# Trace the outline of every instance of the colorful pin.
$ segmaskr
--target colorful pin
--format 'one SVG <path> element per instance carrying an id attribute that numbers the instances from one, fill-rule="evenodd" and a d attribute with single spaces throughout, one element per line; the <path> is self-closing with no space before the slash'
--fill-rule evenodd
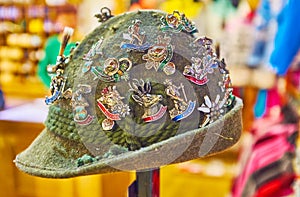
<path id="1" fill-rule="evenodd" d="M 104 88 L 101 92 L 101 97 L 97 100 L 97 104 L 102 113 L 107 117 L 103 120 L 102 125 L 103 130 L 112 130 L 115 124 L 115 122 L 113 121 L 120 120 L 121 120 L 121 117 L 126 117 L 124 116 L 129 115 L 130 110 L 128 105 L 123 103 L 123 101 L 124 97 L 121 97 L 120 93 L 117 91 L 116 86 L 111 86 Z"/>
<path id="2" fill-rule="evenodd" d="M 151 45 L 147 42 L 145 42 L 145 38 L 146 36 L 144 31 L 143 33 L 140 29 L 141 21 L 139 20 L 134 20 L 132 25 L 128 27 L 128 33 L 123 33 L 123 37 L 124 39 L 130 41 L 128 42 L 123 42 L 120 47 L 123 49 L 132 50 L 143 51 L 147 50 Z"/>
<path id="3" fill-rule="evenodd" d="M 198 85 L 202 85 L 206 84 L 209 80 L 207 76 L 208 73 L 213 73 L 215 68 L 219 67 L 218 66 L 213 59 L 209 56 L 204 56 L 203 58 L 193 57 L 192 58 L 192 65 L 188 65 L 184 67 L 183 75 L 190 81 Z"/>
<path id="4" fill-rule="evenodd" d="M 166 94 L 171 98 L 174 104 L 174 108 L 169 111 L 170 116 L 173 121 L 179 121 L 191 115 L 195 108 L 196 102 L 194 101 L 188 101 L 187 96 L 183 85 L 181 82 L 180 86 L 177 86 L 172 83 L 172 80 L 167 79 L 164 83 L 167 86 L 165 90 Z M 180 91 L 182 92 L 183 98 L 182 97 Z"/>
<path id="5" fill-rule="evenodd" d="M 186 14 L 180 14 L 180 12 L 178 11 L 173 11 L 173 14 L 168 14 L 165 16 L 161 18 L 162 25 L 161 26 L 161 30 L 164 31 L 170 31 L 176 33 L 178 33 L 182 31 L 193 34 L 194 33 L 198 32 L 198 31 L 193 22 L 190 21 L 185 15 Z"/>
<path id="6" fill-rule="evenodd" d="M 94 44 L 93 44 L 91 48 L 88 52 L 88 53 L 84 55 L 83 60 L 85 60 L 85 62 L 82 69 L 82 72 L 85 73 L 89 71 L 90 71 L 94 58 L 95 60 L 98 57 L 102 56 L 101 47 L 103 40 L 103 38 L 101 38 Z"/>
<path id="7" fill-rule="evenodd" d="M 78 86 L 78 90 L 76 90 L 73 94 L 71 101 L 71 104 L 73 108 L 74 114 L 74 121 L 81 125 L 88 125 L 93 121 L 94 117 L 90 115 L 86 109 L 89 105 L 89 104 L 86 99 L 85 100 L 84 94 L 90 94 L 92 89 L 90 85 L 80 84 Z"/>
<path id="8" fill-rule="evenodd" d="M 157 120 L 163 117 L 167 109 L 167 106 L 163 106 L 160 102 L 163 98 L 162 95 L 156 94 L 151 94 L 151 89 L 152 89 L 151 85 L 149 81 L 145 82 L 141 79 L 140 81 L 136 79 L 133 79 L 133 83 L 129 83 L 130 88 L 129 91 L 134 93 L 131 96 L 136 103 L 144 108 L 144 113 L 142 117 L 142 119 L 146 122 L 152 122 Z"/>
<path id="9" fill-rule="evenodd" d="M 117 82 L 123 80 L 127 81 L 129 79 L 129 75 L 128 71 L 132 68 L 132 62 L 127 58 L 121 58 L 118 60 L 115 58 L 109 58 L 107 59 L 106 59 L 103 65 L 104 66 L 93 66 L 91 67 L 91 71 L 94 75 L 95 76 L 94 80 L 99 79 L 102 81 L 107 82 Z"/>
<path id="10" fill-rule="evenodd" d="M 51 78 L 51 82 L 50 87 L 51 96 L 46 96 L 45 103 L 48 105 L 52 104 L 56 101 L 61 98 L 66 98 L 66 99 L 70 98 L 70 94 L 71 90 L 69 89 L 65 90 L 66 81 L 67 79 L 64 75 L 64 70 L 67 65 L 69 58 L 64 56 L 63 54 L 67 44 L 70 38 L 73 33 L 73 29 L 68 27 L 64 28 L 62 43 L 60 47 L 59 53 L 57 57 L 56 64 L 54 65 L 48 65 L 47 68 L 48 73 L 52 74 L 55 73 L 55 75 Z"/>
<path id="11" fill-rule="evenodd" d="M 171 38 L 166 36 L 165 37 L 159 36 L 157 38 L 157 43 L 153 46 L 151 46 L 146 54 L 142 56 L 142 59 L 147 61 L 145 67 L 146 65 L 146 69 L 150 69 L 154 68 L 157 71 L 162 69 L 165 74 L 170 75 L 174 74 L 176 70 L 176 67 L 174 63 L 170 62 L 173 56 L 173 51 L 174 47 L 170 44 L 171 40 Z"/>

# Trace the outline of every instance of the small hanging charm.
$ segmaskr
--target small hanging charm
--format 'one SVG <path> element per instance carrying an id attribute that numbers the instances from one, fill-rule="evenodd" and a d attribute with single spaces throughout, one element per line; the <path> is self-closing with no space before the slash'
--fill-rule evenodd
<path id="1" fill-rule="evenodd" d="M 149 81 L 145 82 L 141 79 L 140 81 L 136 79 L 133 79 L 133 83 L 129 83 L 130 88 L 129 91 L 135 93 L 130 97 L 132 97 L 134 101 L 144 108 L 144 113 L 142 117 L 142 119 L 146 122 L 152 122 L 157 120 L 163 117 L 167 109 L 167 106 L 163 106 L 160 102 L 163 98 L 162 95 L 156 94 L 151 94 L 151 85 Z"/>
<path id="2" fill-rule="evenodd" d="M 177 86 L 172 83 L 172 80 L 167 79 L 164 83 L 167 86 L 165 90 L 166 94 L 172 99 L 174 104 L 174 108 L 169 111 L 170 116 L 173 121 L 179 121 L 191 115 L 195 108 L 196 102 L 194 101 L 188 101 L 183 84 L 181 82 L 180 86 Z M 183 99 L 180 93 L 180 89 L 181 90 L 183 97 Z"/>
<path id="3" fill-rule="evenodd" d="M 66 90 L 65 91 L 65 86 L 67 78 L 64 75 L 64 70 L 68 62 L 68 58 L 63 55 L 66 47 L 70 38 L 73 33 L 73 29 L 68 27 L 67 26 L 64 30 L 62 43 L 60 47 L 59 53 L 57 57 L 57 60 L 55 65 L 48 65 L 47 69 L 48 73 L 55 74 L 51 79 L 50 89 L 51 95 L 50 97 L 46 96 L 45 103 L 48 105 L 52 104 L 56 101 L 61 98 L 66 98 L 66 99 L 70 98 L 71 89 L 70 91 L 70 89 Z"/>
<path id="4" fill-rule="evenodd" d="M 94 80 L 99 79 L 102 81 L 107 82 L 117 82 L 123 80 L 127 81 L 129 78 L 129 72 L 128 72 L 132 67 L 132 62 L 127 58 L 121 58 L 118 60 L 115 58 L 109 58 L 107 59 L 106 59 L 103 66 L 93 66 L 91 67 L 91 71 L 95 76 Z"/>
<path id="5" fill-rule="evenodd" d="M 96 18 L 98 18 L 98 22 L 102 23 L 106 21 L 112 17 L 114 16 L 112 15 L 111 14 L 111 10 L 109 8 L 105 7 L 103 7 L 102 9 L 101 7 L 100 13 L 95 15 Z"/>
<path id="6" fill-rule="evenodd" d="M 90 94 L 92 89 L 90 85 L 80 84 L 78 86 L 78 90 L 76 90 L 73 94 L 71 101 L 71 104 L 73 108 L 74 114 L 74 121 L 81 125 L 88 125 L 93 121 L 94 117 L 89 114 L 86 108 L 90 105 L 84 97 L 85 94 Z"/>
<path id="7" fill-rule="evenodd" d="M 171 42 L 171 38 L 166 36 L 164 38 L 158 35 L 157 40 L 157 44 L 149 48 L 148 53 L 144 55 L 143 54 L 142 59 L 147 61 L 145 67 L 146 65 L 146 69 L 150 69 L 154 68 L 156 71 L 161 70 L 163 70 L 166 75 L 170 75 L 174 74 L 176 70 L 174 62 L 170 62 L 173 56 L 173 52 L 174 48 L 170 43 Z"/>
<path id="8" fill-rule="evenodd" d="M 102 113 L 107 117 L 103 120 L 102 125 L 103 130 L 112 130 L 115 124 L 115 122 L 113 121 L 120 120 L 121 120 L 121 117 L 126 117 L 124 116 L 129 115 L 130 110 L 128 105 L 123 103 L 123 101 L 124 97 L 121 97 L 115 86 L 111 86 L 104 88 L 101 92 L 101 97 L 97 100 L 97 104 Z"/>
<path id="9" fill-rule="evenodd" d="M 134 20 L 132 25 L 128 27 L 128 33 L 123 33 L 123 37 L 124 39 L 129 41 L 129 43 L 122 43 L 120 47 L 123 49 L 132 50 L 143 51 L 147 50 L 151 45 L 147 42 L 145 42 L 145 38 L 146 36 L 144 31 L 143 33 L 140 29 L 141 21 L 139 20 Z"/>
<path id="10" fill-rule="evenodd" d="M 168 14 L 164 17 L 161 18 L 162 25 L 161 26 L 161 30 L 164 31 L 170 31 L 176 33 L 178 33 L 182 31 L 192 34 L 198 32 L 198 31 L 193 22 L 190 21 L 185 15 L 186 14 L 180 14 L 180 12 L 178 11 L 173 11 L 173 14 Z"/>

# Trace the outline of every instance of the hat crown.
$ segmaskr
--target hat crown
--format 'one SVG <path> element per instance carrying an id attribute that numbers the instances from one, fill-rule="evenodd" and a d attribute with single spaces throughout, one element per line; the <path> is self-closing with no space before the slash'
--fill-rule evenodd
<path id="1" fill-rule="evenodd" d="M 88 144 L 95 154 L 102 154 L 108 141 L 112 142 L 130 150 L 135 150 L 169 138 L 178 134 L 202 127 L 220 117 L 230 107 L 225 104 L 231 94 L 228 86 L 224 87 L 225 79 L 229 86 L 230 80 L 224 62 L 218 59 L 214 51 L 211 38 L 197 38 L 192 34 L 197 31 L 191 22 L 178 12 L 171 14 L 155 11 L 137 11 L 113 17 L 104 22 L 86 37 L 75 50 L 65 69 L 66 84 L 64 89 L 71 88 L 73 93 L 72 99 L 61 99 L 51 106 L 46 124 L 49 131 L 70 140 L 79 141 Z M 200 110 L 196 108 L 212 103 L 216 107 Z M 208 110 L 215 110 L 213 114 L 207 114 Z"/>
<path id="2" fill-rule="evenodd" d="M 59 55 L 57 64 L 49 70 L 60 69 L 52 79 L 51 88 L 52 95 L 46 98 L 46 103 L 51 104 L 46 122 L 46 128 L 26 150 L 18 155 L 15 161 L 18 168 L 28 173 L 45 177 L 68 177 L 99 173 L 104 173 L 122 170 L 140 170 L 159 167 L 166 164 L 182 162 L 216 153 L 235 144 L 240 136 L 241 128 L 241 112 L 242 104 L 241 100 L 233 96 L 229 74 L 224 60 L 220 60 L 214 49 L 212 40 L 206 37 L 195 38 L 194 34 L 197 30 L 193 23 L 182 14 L 176 11 L 171 14 L 151 10 L 126 13 L 112 18 L 108 9 L 101 9 L 101 13 L 97 15 L 102 24 L 93 31 L 78 45 L 69 58 Z"/>

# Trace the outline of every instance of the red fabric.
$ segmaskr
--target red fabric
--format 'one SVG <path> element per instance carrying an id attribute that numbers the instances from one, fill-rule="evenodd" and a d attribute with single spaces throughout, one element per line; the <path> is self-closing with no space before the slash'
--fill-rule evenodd
<path id="1" fill-rule="evenodd" d="M 265 184 L 259 188 L 254 196 L 255 197 L 280 197 L 289 195 L 293 193 L 293 191 L 290 186 L 291 186 L 295 179 L 295 175 L 293 174 L 286 174 L 284 175 L 279 177 Z"/>

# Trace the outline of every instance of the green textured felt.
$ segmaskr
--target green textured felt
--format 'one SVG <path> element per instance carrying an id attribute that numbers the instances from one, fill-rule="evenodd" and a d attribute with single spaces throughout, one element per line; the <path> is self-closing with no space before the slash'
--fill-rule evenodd
<path id="1" fill-rule="evenodd" d="M 27 150 L 16 157 L 16 164 L 21 170 L 33 175 L 56 178 L 62 178 L 90 174 L 111 172 L 121 170 L 138 170 L 156 167 L 170 163 L 186 161 L 195 158 L 202 157 L 222 151 L 236 143 L 240 136 L 241 128 L 241 114 L 242 102 L 238 97 L 230 108 L 223 108 L 226 113 L 224 117 L 204 128 L 199 129 L 199 124 L 204 120 L 204 114 L 195 109 L 191 116 L 178 122 L 172 121 L 167 111 L 162 119 L 152 123 L 143 123 L 142 117 L 144 109 L 131 98 L 127 81 L 105 83 L 94 79 L 92 73 L 81 73 L 84 62 L 83 57 L 100 38 L 104 38 L 101 48 L 103 55 L 93 62 L 102 64 L 108 58 L 128 58 L 133 62 L 133 67 L 129 73 L 130 79 L 134 78 L 148 80 L 152 83 L 152 94 L 159 94 L 163 96 L 161 103 L 170 109 L 174 107 L 173 101 L 166 95 L 163 81 L 168 78 L 185 84 L 187 97 L 192 100 L 196 101 L 196 108 L 204 102 L 204 96 L 209 96 L 213 102 L 218 94 L 223 99 L 224 94 L 219 86 L 219 81 L 222 81 L 222 74 L 219 68 L 215 69 L 213 73 L 208 75 L 209 83 L 201 86 L 191 83 L 183 77 L 184 81 L 180 80 L 185 66 L 192 64 L 191 58 L 195 56 L 195 50 L 190 44 L 195 38 L 191 34 L 185 33 L 178 34 L 169 32 L 165 33 L 171 38 L 171 43 L 174 47 L 174 53 L 171 61 L 175 63 L 177 71 L 174 75 L 168 76 L 161 71 L 145 70 L 145 61 L 141 57 L 147 52 L 121 50 L 120 46 L 123 41 L 123 33 L 127 33 L 128 26 L 132 25 L 133 20 L 138 19 L 142 21 L 141 29 L 146 32 L 146 41 L 152 44 L 156 43 L 158 35 L 164 36 L 163 32 L 159 29 L 161 17 L 167 13 L 155 11 L 138 11 L 116 16 L 103 23 L 88 35 L 75 50 L 73 55 L 65 70 L 67 81 L 66 88 L 71 88 L 74 93 L 79 84 L 90 84 L 93 92 L 84 96 L 90 105 L 87 109 L 95 118 L 91 124 L 82 126 L 75 122 L 72 108 L 70 104 L 70 99 L 62 99 L 50 106 L 45 129 Z M 113 84 L 124 98 L 124 102 L 129 104 L 131 110 L 129 115 L 116 122 L 115 128 L 111 131 L 103 131 L 101 124 L 105 117 L 97 107 L 97 100 L 101 95 L 101 90 Z M 78 167 L 78 159 L 87 153 L 98 160 L 95 162 Z M 129 151 L 117 156 L 110 152 L 113 146 Z M 199 153 L 199 149 L 204 151 L 207 145 L 212 146 L 204 153 Z M 154 153 L 147 156 L 147 151 L 154 151 Z M 176 151 L 177 147 L 181 151 Z M 108 166 L 113 163 L 113 167 Z"/>
<path id="2" fill-rule="evenodd" d="M 242 128 L 241 117 L 242 101 L 237 98 L 236 104 L 232 110 L 224 116 L 224 118 L 215 122 L 204 128 L 190 131 L 176 136 L 136 151 L 132 151 L 112 157 L 108 159 L 103 159 L 88 165 L 83 166 L 78 168 L 76 162 L 77 158 L 87 153 L 87 151 L 81 143 L 72 143 L 72 141 L 59 138 L 54 135 L 45 129 L 35 141 L 31 145 L 27 150 L 18 155 L 15 161 L 18 168 L 26 173 L 38 176 L 52 178 L 66 178 L 85 175 L 116 172 L 118 169 L 135 170 L 140 170 L 154 168 L 169 164 L 167 159 L 175 155 L 178 147 L 184 147 L 188 141 L 189 144 L 185 151 L 170 163 L 176 163 L 209 156 L 223 151 L 235 144 L 239 140 Z M 202 146 L 204 141 L 209 142 L 214 142 L 213 146 Z"/>

